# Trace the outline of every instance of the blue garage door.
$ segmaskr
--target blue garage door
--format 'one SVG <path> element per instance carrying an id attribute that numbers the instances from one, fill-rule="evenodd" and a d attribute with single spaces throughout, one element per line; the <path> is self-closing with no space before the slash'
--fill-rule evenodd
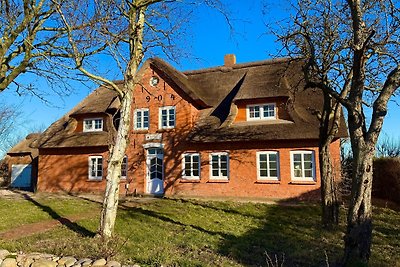
<path id="1" fill-rule="evenodd" d="M 12 166 L 11 183 L 11 187 L 23 188 L 27 188 L 31 186 L 31 176 L 32 166 L 29 164 L 16 164 Z"/>

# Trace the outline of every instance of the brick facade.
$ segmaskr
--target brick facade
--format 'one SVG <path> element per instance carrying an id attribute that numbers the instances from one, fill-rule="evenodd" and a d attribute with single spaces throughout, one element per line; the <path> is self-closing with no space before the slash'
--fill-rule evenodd
<path id="1" fill-rule="evenodd" d="M 314 198 L 319 196 L 320 178 L 318 171 L 318 139 L 300 140 L 279 140 L 259 142 L 253 141 L 233 142 L 191 143 L 186 138 L 199 116 L 199 111 L 190 102 L 190 98 L 162 73 L 149 67 L 143 71 L 141 83 L 134 88 L 134 102 L 132 108 L 131 132 L 126 154 L 128 159 L 127 180 L 121 180 L 120 194 L 125 193 L 127 187 L 129 193 L 147 194 L 147 147 L 160 147 L 163 151 L 163 180 L 164 194 L 168 196 L 195 196 L 269 198 L 291 198 L 295 197 Z M 104 190 L 107 163 L 108 147 L 85 147 L 83 148 L 39 149 L 39 161 L 38 190 L 54 192 L 60 191 L 71 192 L 100 192 Z M 294 182 L 291 177 L 291 163 L 290 152 L 298 150 L 313 151 L 315 177 L 313 182 Z M 256 155 L 257 151 L 277 151 L 279 156 L 279 181 L 257 180 L 257 166 Z M 276 103 L 277 117 L 281 119 L 286 119 L 290 117 L 285 108 L 286 99 L 281 97 L 276 98 L 241 101 L 237 103 L 238 112 L 234 122 L 246 122 L 246 105 L 260 103 Z M 227 152 L 229 156 L 229 177 L 226 181 L 210 179 L 210 155 L 214 152 Z M 182 155 L 187 152 L 196 152 L 200 154 L 201 171 L 199 180 L 190 180 L 182 179 Z M 89 181 L 88 176 L 88 156 L 103 156 L 103 179 L 99 181 Z M 159 124 L 160 117 L 159 107 L 171 106 L 175 107 L 176 114 L 175 127 L 171 129 L 160 129 Z M 149 130 L 135 130 L 134 123 L 134 117 L 135 109 L 149 109 Z M 336 140 L 331 146 L 333 159 L 337 172 L 340 167 L 340 141 Z M 83 119 L 96 117 L 83 115 L 76 117 L 75 132 L 81 132 Z M 160 79 L 156 86 L 150 85 L 150 80 L 154 75 Z"/>

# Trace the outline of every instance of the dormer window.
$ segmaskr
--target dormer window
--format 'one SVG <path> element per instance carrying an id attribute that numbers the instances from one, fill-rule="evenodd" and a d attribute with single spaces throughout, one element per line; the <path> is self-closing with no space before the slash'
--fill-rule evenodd
<path id="1" fill-rule="evenodd" d="M 83 124 L 83 131 L 85 132 L 102 131 L 103 131 L 103 119 L 101 118 L 91 118 L 89 119 L 84 119 Z"/>
<path id="2" fill-rule="evenodd" d="M 248 121 L 253 120 L 260 120 L 275 119 L 276 117 L 276 107 L 275 103 L 265 103 L 267 104 L 247 105 L 246 111 L 247 115 L 247 119 Z"/>

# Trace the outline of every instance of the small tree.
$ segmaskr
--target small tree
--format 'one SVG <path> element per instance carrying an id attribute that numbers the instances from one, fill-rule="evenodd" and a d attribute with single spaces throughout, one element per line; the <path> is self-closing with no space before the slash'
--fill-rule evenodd
<path id="1" fill-rule="evenodd" d="M 343 1 L 299 1 L 293 5 L 295 11 L 282 35 L 285 47 L 291 56 L 301 57 L 305 58 L 307 62 L 304 69 L 306 78 L 306 87 L 318 88 L 329 95 L 346 108 L 348 116 L 348 123 L 353 157 L 352 188 L 350 203 L 347 219 L 347 228 L 345 240 L 344 264 L 358 262 L 367 263 L 371 254 L 372 220 L 371 198 L 372 182 L 372 162 L 375 152 L 375 148 L 387 110 L 387 104 L 390 98 L 400 86 L 400 68 L 398 60 L 400 53 L 400 16 L 398 2 L 380 0 L 372 1 L 351 0 Z M 371 107 L 371 119 L 367 121 L 364 110 Z"/>

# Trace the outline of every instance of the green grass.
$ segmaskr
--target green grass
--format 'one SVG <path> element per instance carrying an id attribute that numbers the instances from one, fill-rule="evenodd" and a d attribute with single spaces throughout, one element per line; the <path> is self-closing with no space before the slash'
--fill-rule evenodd
<path id="1" fill-rule="evenodd" d="M 341 257 L 343 249 L 343 234 L 345 226 L 344 222 L 334 231 L 321 230 L 319 223 L 320 209 L 318 205 L 306 204 L 291 206 L 271 205 L 256 203 L 217 202 L 213 201 L 158 199 L 133 203 L 122 203 L 117 219 L 116 230 L 117 236 L 113 243 L 106 249 L 99 239 L 92 238 L 98 227 L 98 218 L 82 220 L 75 224 L 58 227 L 48 232 L 12 241 L 0 240 L 0 248 L 16 251 L 35 251 L 51 253 L 59 255 L 73 255 L 80 258 L 87 257 L 95 258 L 108 256 L 127 264 L 134 263 L 147 266 L 267 266 L 266 253 L 271 257 L 284 258 L 284 266 L 326 266 L 326 257 L 331 265 Z M 400 266 L 400 230 L 398 226 L 400 219 L 400 212 L 389 209 L 374 207 L 374 225 L 372 255 L 370 266 Z M 65 215 L 83 211 L 99 210 L 100 204 L 78 199 L 54 199 L 41 198 L 36 201 L 49 208 L 44 210 L 26 200 L 0 200 L 2 212 L 19 211 L 13 214 L 15 221 L 26 223 L 48 219 L 55 214 Z M 0 219 L 2 229 L 13 226 L 6 222 L 10 220 L 5 213 L 1 212 Z M 52 216 L 47 213 L 53 211 Z"/>

